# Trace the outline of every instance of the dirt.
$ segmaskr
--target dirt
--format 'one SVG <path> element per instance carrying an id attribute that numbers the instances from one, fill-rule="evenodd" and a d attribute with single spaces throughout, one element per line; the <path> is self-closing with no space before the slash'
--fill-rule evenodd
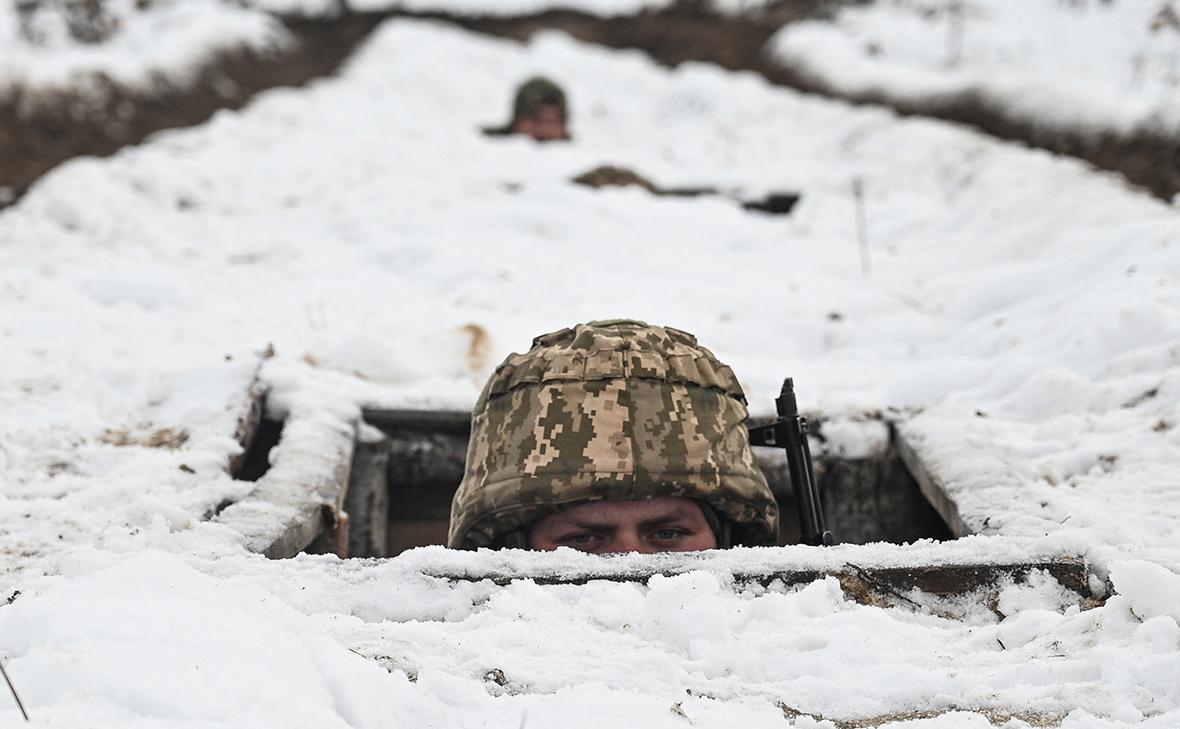
<path id="1" fill-rule="evenodd" d="M 16 95 L 0 103 L 0 208 L 18 199 L 35 180 L 62 162 L 80 155 L 104 156 L 141 141 L 157 130 L 201 124 L 217 110 L 241 108 L 259 91 L 280 86 L 298 86 L 335 72 L 379 23 L 392 17 L 411 17 L 449 22 L 478 33 L 523 40 L 539 30 L 558 29 L 584 41 L 609 47 L 643 50 L 662 65 L 675 66 L 686 61 L 713 62 L 727 69 L 755 71 L 775 84 L 854 103 L 886 106 L 905 116 L 923 116 L 965 124 L 991 135 L 1085 160 L 1099 169 L 1120 173 L 1127 181 L 1167 200 L 1180 192 L 1180 139 L 1147 129 L 1124 135 L 1097 136 L 1051 128 L 1020 119 L 978 94 L 939 95 L 917 100 L 898 100 L 878 91 L 855 95 L 842 94 L 821 81 L 767 59 L 762 52 L 767 41 L 783 24 L 823 15 L 857 0 L 778 0 L 759 13 L 737 17 L 721 16 L 710 10 L 706 0 L 680 0 L 667 8 L 628 16 L 600 18 L 564 9 L 508 18 L 406 12 L 353 13 L 330 19 L 282 18 L 299 43 L 279 56 L 261 56 L 245 50 L 222 55 L 204 68 L 193 85 L 181 89 L 161 83 L 153 94 L 131 92 L 104 80 L 96 80 L 100 94 L 43 96 Z"/>
<path id="2" fill-rule="evenodd" d="M 468 339 L 467 346 L 466 359 L 469 370 L 473 373 L 481 373 L 486 371 L 492 351 L 492 342 L 490 336 L 484 327 L 475 323 L 469 323 L 459 328 Z"/>
<path id="3" fill-rule="evenodd" d="M 607 165 L 595 168 L 571 179 L 573 183 L 597 189 L 607 187 L 621 187 L 636 186 L 655 194 L 659 192 L 658 188 L 647 179 L 630 169 Z"/>
<path id="4" fill-rule="evenodd" d="M 561 30 L 580 40 L 613 48 L 641 49 L 663 65 L 675 66 L 686 61 L 709 61 L 731 70 L 758 70 L 762 63 L 762 50 L 767 41 L 783 25 L 818 14 L 846 2 L 839 0 L 778 0 L 759 13 L 740 16 L 721 15 L 710 9 L 708 0 L 681 0 L 664 9 L 643 11 L 635 15 L 600 18 L 573 11 L 553 10 L 517 18 L 474 17 L 464 18 L 441 14 L 426 14 L 422 16 L 455 23 L 472 31 L 525 41 L 535 31 L 550 29 Z"/>
<path id="5" fill-rule="evenodd" d="M 189 435 L 187 431 L 179 428 L 163 428 L 152 430 L 150 424 L 144 424 L 136 431 L 129 430 L 124 428 L 109 428 L 100 436 L 99 441 L 106 444 L 123 447 L 130 446 L 139 446 L 175 450 L 188 441 Z"/>

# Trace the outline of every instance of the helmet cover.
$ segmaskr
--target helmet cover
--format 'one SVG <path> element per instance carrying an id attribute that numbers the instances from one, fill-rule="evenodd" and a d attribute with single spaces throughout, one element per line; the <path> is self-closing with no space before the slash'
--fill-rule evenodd
<path id="1" fill-rule="evenodd" d="M 664 496 L 691 498 L 704 502 L 731 523 L 735 542 L 750 545 L 771 544 L 776 539 L 778 513 L 775 499 L 750 450 L 744 394 L 732 371 L 685 331 L 628 320 L 590 322 L 535 338 L 528 353 L 511 355 L 495 370 L 475 406 L 464 477 L 452 503 L 449 544 L 453 549 L 501 546 L 505 537 L 564 507 L 595 500 L 636 500 Z"/>

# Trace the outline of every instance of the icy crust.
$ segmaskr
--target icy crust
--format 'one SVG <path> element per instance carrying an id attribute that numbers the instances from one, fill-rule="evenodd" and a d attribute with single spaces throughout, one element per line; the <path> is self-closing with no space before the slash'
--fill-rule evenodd
<path id="1" fill-rule="evenodd" d="M 1124 2 L 1029 3 L 1022 0 L 991 0 L 986 3 L 946 3 L 941 5 L 904 0 L 887 0 L 841 8 L 834 21 L 810 21 L 787 25 L 769 42 L 769 51 L 791 67 L 848 94 L 882 91 L 905 100 L 973 94 L 1013 115 L 1048 127 L 1092 133 L 1147 131 L 1168 135 L 1180 131 L 1180 65 L 1180 15 L 1166 11 L 1170 3 Z"/>
<path id="2" fill-rule="evenodd" d="M 0 612 L 0 649 L 37 721 L 92 726 L 255 726 L 280 722 L 293 726 L 354 727 L 554 724 L 576 728 L 598 726 L 605 719 L 647 726 L 731 726 L 736 717 L 750 727 L 832 727 L 816 718 L 852 721 L 954 711 L 936 720 L 900 721 L 889 726 L 992 726 L 986 717 L 1002 717 L 1001 726 L 1164 727 L 1180 718 L 1177 702 L 1180 576 L 1139 560 L 1118 564 L 1112 576 L 1122 593 L 1095 610 L 1064 607 L 1055 583 L 1034 581 L 1000 590 L 997 605 L 1005 618 L 981 609 L 975 620 L 951 620 L 912 611 L 861 606 L 844 599 L 834 579 L 797 588 L 732 590 L 714 573 L 697 571 L 635 583 L 596 581 L 581 586 L 449 581 L 421 574 L 454 565 L 453 556 L 440 549 L 419 550 L 389 561 L 345 563 L 321 556 L 272 563 L 256 556 L 224 556 L 213 560 L 139 548 L 122 555 L 82 550 L 63 560 L 63 576 L 42 579 Z M 521 571 L 570 563 L 570 555 L 498 555 Z M 475 553 L 462 560 L 476 570 L 492 555 Z M 0 718 L 16 722 L 15 709 L 3 707 Z"/>
<path id="3" fill-rule="evenodd" d="M 101 4 L 107 35 L 91 42 L 82 42 L 71 34 L 64 12 L 54 3 L 44 3 L 23 22 L 12 0 L 0 4 L 0 102 L 19 88 L 26 94 L 22 104 L 36 103 L 37 95 L 68 91 L 83 96 L 104 94 L 111 82 L 128 91 L 151 93 L 163 85 L 186 86 L 203 66 L 225 52 L 247 50 L 265 55 L 279 51 L 291 41 L 279 22 L 269 15 L 220 0 L 157 0 L 141 9 L 134 0 L 105 0 Z"/>

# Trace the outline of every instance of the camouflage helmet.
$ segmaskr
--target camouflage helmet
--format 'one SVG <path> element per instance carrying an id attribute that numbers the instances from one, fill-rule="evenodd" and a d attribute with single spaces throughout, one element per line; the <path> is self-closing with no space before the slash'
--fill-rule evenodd
<path id="1" fill-rule="evenodd" d="M 733 542 L 752 546 L 775 542 L 778 514 L 774 497 L 750 450 L 744 394 L 732 371 L 686 332 L 628 320 L 590 322 L 535 338 L 528 353 L 510 355 L 495 371 L 475 405 L 464 478 L 452 502 L 449 543 L 452 548 L 523 546 L 519 538 L 523 528 L 542 517 L 578 503 L 597 500 L 634 500 L 664 496 L 691 498 L 708 505 L 729 524 Z"/>
<path id="2" fill-rule="evenodd" d="M 535 113 L 538 108 L 545 106 L 554 106 L 560 109 L 563 116 L 568 116 L 567 102 L 565 93 L 559 85 L 545 77 L 538 76 L 525 81 L 518 89 L 514 98 L 512 116 L 510 125 Z"/>

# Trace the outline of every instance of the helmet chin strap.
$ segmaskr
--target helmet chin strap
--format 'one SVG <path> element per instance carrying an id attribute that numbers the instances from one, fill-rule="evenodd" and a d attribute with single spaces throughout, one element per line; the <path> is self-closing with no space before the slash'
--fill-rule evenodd
<path id="1" fill-rule="evenodd" d="M 717 549 L 727 549 L 734 546 L 732 531 L 732 522 L 728 519 L 721 517 L 721 527 L 717 535 Z"/>
<path id="2" fill-rule="evenodd" d="M 709 504 L 702 500 L 695 500 L 715 536 L 718 549 L 727 549 L 733 545 L 732 522 L 720 514 Z"/>
<path id="3" fill-rule="evenodd" d="M 527 550 L 531 549 L 528 538 L 528 527 L 521 527 L 506 533 L 499 538 L 491 545 L 493 549 L 518 549 Z"/>

